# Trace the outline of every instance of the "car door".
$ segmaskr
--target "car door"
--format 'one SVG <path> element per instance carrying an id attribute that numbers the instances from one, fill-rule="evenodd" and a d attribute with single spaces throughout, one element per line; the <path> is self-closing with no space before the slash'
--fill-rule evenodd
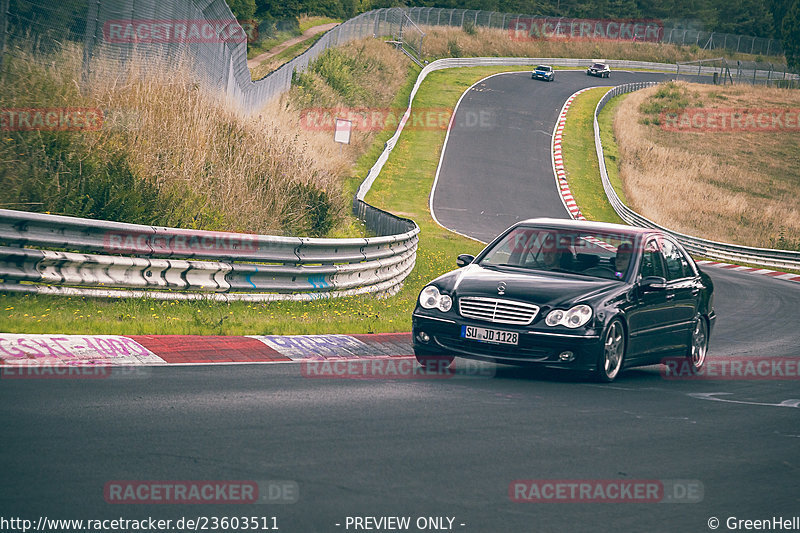
<path id="1" fill-rule="evenodd" d="M 661 244 L 662 252 L 667 275 L 667 296 L 670 303 L 669 315 L 670 333 L 667 343 L 671 349 L 678 350 L 685 348 L 689 340 L 689 333 L 697 313 L 698 297 L 701 287 L 701 280 L 686 252 L 674 241 L 670 238 L 665 238 Z"/>
<path id="2" fill-rule="evenodd" d="M 669 324 L 672 320 L 672 300 L 667 289 L 643 290 L 640 285 L 634 291 L 635 304 L 628 312 L 629 338 L 629 345 L 628 356 L 631 361 L 653 358 L 653 354 L 658 354 L 666 350 L 665 345 L 669 345 L 671 334 Z M 666 271 L 663 260 L 659 239 L 651 236 L 644 244 L 639 268 L 638 279 L 650 276 L 658 276 L 666 279 Z"/>

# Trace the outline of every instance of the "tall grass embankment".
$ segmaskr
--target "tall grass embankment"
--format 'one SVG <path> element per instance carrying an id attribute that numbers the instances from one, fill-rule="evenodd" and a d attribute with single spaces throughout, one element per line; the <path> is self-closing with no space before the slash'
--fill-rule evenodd
<path id="1" fill-rule="evenodd" d="M 297 110 L 305 106 L 333 106 L 365 101 L 378 105 L 387 104 L 405 79 L 407 59 L 384 44 L 372 39 L 327 52 L 300 78 L 314 83 L 300 84 L 286 96 L 253 116 L 244 116 L 223 96 L 200 89 L 187 68 L 157 69 L 134 60 L 124 64 L 96 61 L 90 79 L 81 83 L 81 53 L 74 45 L 44 55 L 17 48 L 7 55 L 3 73 L 0 108 L 100 108 L 104 116 L 102 127 L 95 131 L 2 131 L 0 142 L 0 207 L 137 223 L 215 230 L 319 236 L 346 230 L 348 203 L 342 192 L 342 181 L 349 176 L 350 167 L 369 142 L 369 135 L 356 136 L 356 142 L 344 151 L 332 142 L 333 131 L 317 131 L 299 126 Z"/>
<path id="2" fill-rule="evenodd" d="M 796 124 L 797 111 L 800 107 L 800 92 L 795 90 L 744 86 L 711 86 L 678 82 L 631 93 L 619 106 L 613 124 L 620 157 L 620 175 L 631 207 L 655 222 L 680 232 L 720 241 L 752 246 L 800 250 L 800 146 Z M 709 128 L 667 129 L 663 112 L 676 112 L 679 117 L 698 109 L 704 117 L 743 109 L 759 112 L 783 109 L 794 112 L 795 126 L 762 130 L 742 120 L 743 126 L 720 131 L 721 121 L 703 123 Z"/>

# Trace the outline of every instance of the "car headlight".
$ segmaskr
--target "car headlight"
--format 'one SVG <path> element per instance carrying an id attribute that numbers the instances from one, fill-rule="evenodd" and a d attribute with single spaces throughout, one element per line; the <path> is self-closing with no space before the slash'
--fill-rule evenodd
<path id="1" fill-rule="evenodd" d="M 556 309 L 550 312 L 545 319 L 545 323 L 549 326 L 562 325 L 572 329 L 580 327 L 586 324 L 592 318 L 592 310 L 590 306 L 582 304 L 573 307 L 568 310 L 564 310 Z"/>
<path id="2" fill-rule="evenodd" d="M 439 289 L 435 286 L 429 285 L 422 290 L 419 297 L 419 302 L 422 307 L 428 309 L 438 308 L 440 311 L 445 312 L 449 311 L 452 307 L 452 298 L 448 295 L 440 293 Z"/>

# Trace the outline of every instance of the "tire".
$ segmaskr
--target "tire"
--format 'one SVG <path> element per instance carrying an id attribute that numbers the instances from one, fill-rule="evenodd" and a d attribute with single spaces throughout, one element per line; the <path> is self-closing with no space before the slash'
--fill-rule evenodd
<path id="1" fill-rule="evenodd" d="M 709 339 L 708 330 L 708 324 L 706 320 L 703 316 L 698 315 L 695 319 L 695 323 L 691 335 L 689 345 L 687 349 L 686 357 L 694 372 L 700 371 L 703 367 L 705 363 L 708 350 Z"/>
<path id="2" fill-rule="evenodd" d="M 429 355 L 415 354 L 416 359 L 423 368 L 430 370 L 444 370 L 450 367 L 454 359 L 454 356 L 444 355 Z"/>
<path id="3" fill-rule="evenodd" d="M 596 376 L 599 381 L 608 383 L 614 381 L 618 376 L 622 368 L 626 349 L 626 338 L 624 328 L 620 319 L 614 318 L 609 324 L 603 337 L 603 345 L 601 353 L 599 354 L 596 369 Z"/>

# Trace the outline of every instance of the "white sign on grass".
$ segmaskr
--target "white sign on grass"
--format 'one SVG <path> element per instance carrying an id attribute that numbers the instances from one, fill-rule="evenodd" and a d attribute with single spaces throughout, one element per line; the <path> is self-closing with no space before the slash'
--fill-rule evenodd
<path id="1" fill-rule="evenodd" d="M 336 118 L 335 121 L 335 130 L 334 141 L 339 143 L 348 144 L 350 143 L 350 138 L 352 127 L 352 121 L 344 119 Z"/>

